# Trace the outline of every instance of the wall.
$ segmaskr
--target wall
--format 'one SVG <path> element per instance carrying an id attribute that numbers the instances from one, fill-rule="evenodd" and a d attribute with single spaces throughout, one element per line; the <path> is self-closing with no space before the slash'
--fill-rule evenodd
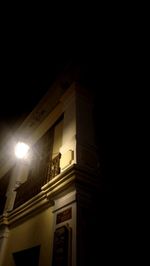
<path id="1" fill-rule="evenodd" d="M 69 235 L 68 254 L 68 264 L 66 265 L 76 266 L 76 193 L 75 191 L 71 191 L 73 192 L 65 193 L 65 195 L 60 197 L 55 200 L 55 204 L 53 208 L 54 216 L 54 224 L 53 231 L 55 232 L 64 226 L 67 227 L 70 232 Z M 70 217 L 64 217 L 66 216 L 65 212 L 67 211 L 70 210 Z M 58 215 L 62 215 L 62 219 L 61 219 L 57 222 Z"/>
<path id="2" fill-rule="evenodd" d="M 1 266 L 13 266 L 15 265 L 13 260 L 12 253 L 15 252 L 30 248 L 41 244 L 40 253 L 39 266 L 48 266 L 50 265 L 51 257 L 52 241 L 53 241 L 52 237 L 53 237 L 52 231 L 53 219 L 53 215 L 51 211 L 51 208 L 49 208 L 40 213 L 21 224 L 11 229 L 10 232 L 9 239 L 6 251 L 7 256 L 5 258 L 4 264 Z M 30 266 L 30 261 L 29 264 Z"/>

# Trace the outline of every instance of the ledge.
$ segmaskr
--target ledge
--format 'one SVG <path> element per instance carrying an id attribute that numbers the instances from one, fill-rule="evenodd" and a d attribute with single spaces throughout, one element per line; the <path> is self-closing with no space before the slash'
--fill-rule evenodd
<path id="1" fill-rule="evenodd" d="M 0 226 L 5 224 L 11 227 L 26 220 L 30 217 L 31 217 L 40 212 L 44 209 L 54 204 L 53 202 L 48 200 L 43 192 L 40 192 L 40 193 L 25 203 L 21 205 L 15 209 L 11 211 L 4 213 L 0 218 Z"/>
<path id="2" fill-rule="evenodd" d="M 99 190 L 100 187 L 99 184 L 98 174 L 92 170 L 89 170 L 88 168 L 80 166 L 76 164 L 73 164 L 63 172 L 51 180 L 41 188 L 47 195 L 48 199 L 54 200 L 59 194 L 64 192 L 65 191 L 69 188 L 70 188 L 70 190 L 76 189 L 77 191 L 80 187 L 80 190 L 84 190 L 90 192 Z"/>
<path id="3" fill-rule="evenodd" d="M 20 206 L 13 210 L 5 213 L 0 217 L 0 226 L 4 226 L 12 227 L 23 222 L 29 218 L 40 212 L 45 209 L 54 205 L 54 200 L 59 197 L 71 191 L 76 191 L 76 201 L 79 195 L 85 196 L 88 198 L 90 198 L 91 193 L 97 193 L 99 189 L 99 181 L 98 176 L 92 169 L 91 171 L 85 167 L 78 166 L 75 164 L 71 165 L 71 166 L 54 178 L 41 188 L 42 191 L 37 195 L 32 198 Z"/>

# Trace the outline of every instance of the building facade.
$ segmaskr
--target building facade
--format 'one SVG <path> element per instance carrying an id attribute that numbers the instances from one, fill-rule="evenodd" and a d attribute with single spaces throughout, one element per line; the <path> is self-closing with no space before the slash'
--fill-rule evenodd
<path id="1" fill-rule="evenodd" d="M 36 107 L 29 115 L 18 129 L 15 136 L 16 140 L 23 141 L 29 144 L 30 148 L 26 160 L 17 160 L 12 157 L 7 160 L 1 160 L 0 171 L 0 264 L 2 266 L 26 265 L 53 266 L 78 266 L 91 265 L 94 260 L 95 252 L 93 238 L 93 228 L 95 224 L 96 216 L 96 210 L 94 203 L 99 192 L 99 175 L 97 150 L 95 144 L 95 138 L 93 122 L 93 105 L 91 95 L 76 82 L 72 80 L 65 86 L 61 86 L 60 82 L 54 83 L 51 88 Z"/>

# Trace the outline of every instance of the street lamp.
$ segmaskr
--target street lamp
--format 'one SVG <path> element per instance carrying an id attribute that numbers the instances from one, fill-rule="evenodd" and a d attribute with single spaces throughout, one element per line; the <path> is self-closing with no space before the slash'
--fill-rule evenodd
<path id="1" fill-rule="evenodd" d="M 30 148 L 29 145 L 25 144 L 27 143 L 22 142 L 18 142 L 15 147 L 15 154 L 17 158 L 22 159 L 26 159 L 27 157 L 28 152 Z"/>

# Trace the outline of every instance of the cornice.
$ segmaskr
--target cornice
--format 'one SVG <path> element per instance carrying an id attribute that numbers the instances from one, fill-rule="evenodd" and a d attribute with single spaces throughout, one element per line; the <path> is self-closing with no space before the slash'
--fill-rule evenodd
<path id="1" fill-rule="evenodd" d="M 40 193 L 28 201 L 17 208 L 11 211 L 4 213 L 0 218 L 0 226 L 5 224 L 11 227 L 15 226 L 15 225 L 23 222 L 29 218 L 42 211 L 42 210 L 51 206 L 54 204 L 52 201 L 48 200 L 45 194 L 41 191 Z"/>
<path id="2" fill-rule="evenodd" d="M 54 178 L 45 185 L 42 187 L 42 191 L 44 191 L 49 199 L 53 200 L 58 197 L 59 194 L 65 192 L 69 187 L 71 191 L 74 188 L 77 192 L 83 190 L 85 194 L 85 192 L 92 193 L 92 191 L 98 191 L 100 187 L 99 181 L 98 174 L 92 170 L 87 169 L 86 167 L 80 166 L 76 164 L 73 164 L 67 169 L 63 172 Z"/>
<path id="3" fill-rule="evenodd" d="M 60 174 L 54 178 L 41 188 L 42 191 L 31 199 L 17 208 L 13 210 L 3 214 L 0 218 L 0 225 L 7 225 L 8 227 L 12 227 L 27 220 L 29 217 L 33 217 L 34 215 L 39 213 L 43 210 L 54 205 L 54 200 L 66 194 L 71 191 L 75 191 L 77 196 L 76 195 L 76 200 L 80 198 L 90 198 L 91 193 L 97 193 L 99 188 L 99 181 L 97 173 L 93 171 L 74 164 Z"/>

